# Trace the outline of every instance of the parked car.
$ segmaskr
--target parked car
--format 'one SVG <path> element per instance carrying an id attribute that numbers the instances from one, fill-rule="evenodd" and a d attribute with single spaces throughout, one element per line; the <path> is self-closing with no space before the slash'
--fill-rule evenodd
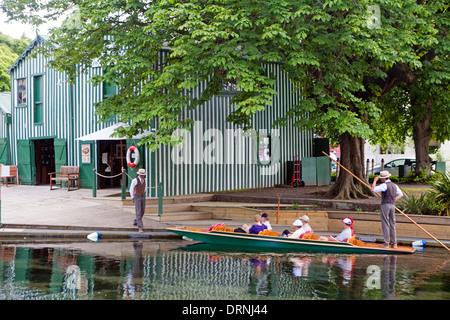
<path id="1" fill-rule="evenodd" d="M 384 168 L 384 170 L 390 172 L 391 175 L 399 175 L 399 167 L 403 165 L 405 166 L 405 170 L 404 173 L 406 174 L 411 171 L 415 170 L 416 161 L 415 158 L 398 158 L 385 163 Z M 374 173 L 372 174 L 379 175 L 382 170 L 380 165 L 375 167 L 374 168 Z M 432 161 L 432 173 L 434 173 L 435 169 L 436 161 Z M 371 172 L 371 168 L 369 168 L 369 172 Z"/>
<path id="2" fill-rule="evenodd" d="M 384 169 L 383 170 L 390 172 L 391 175 L 398 175 L 399 173 L 399 166 L 404 165 L 405 167 L 405 172 L 409 172 L 413 170 L 415 165 L 415 158 L 398 158 L 385 163 L 384 165 Z M 374 167 L 374 173 L 372 174 L 379 175 L 382 170 L 381 165 Z M 369 167 L 369 171 L 370 173 L 370 169 Z"/>

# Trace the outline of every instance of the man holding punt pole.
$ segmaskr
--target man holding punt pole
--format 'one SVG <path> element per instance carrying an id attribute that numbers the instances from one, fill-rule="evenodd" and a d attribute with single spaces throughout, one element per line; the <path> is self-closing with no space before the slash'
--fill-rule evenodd
<path id="1" fill-rule="evenodd" d="M 382 246 L 388 248 L 390 244 L 391 248 L 397 248 L 396 233 L 396 228 L 395 213 L 396 209 L 395 205 L 396 201 L 400 199 L 403 195 L 403 194 L 399 187 L 395 184 L 389 179 L 390 175 L 389 171 L 381 171 L 379 176 L 375 176 L 372 186 L 373 191 L 377 193 L 381 193 L 381 210 L 380 214 L 381 218 L 381 223 L 384 236 L 384 242 Z M 381 180 L 382 183 L 377 187 L 377 180 Z"/>

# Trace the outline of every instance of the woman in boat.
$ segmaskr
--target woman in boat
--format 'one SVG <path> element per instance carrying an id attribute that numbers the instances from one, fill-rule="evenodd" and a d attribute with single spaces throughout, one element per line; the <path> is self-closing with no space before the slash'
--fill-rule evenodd
<path id="1" fill-rule="evenodd" d="M 312 229 L 309 225 L 309 218 L 306 214 L 299 219 L 295 220 L 293 224 L 296 229 L 292 234 L 289 230 L 285 230 L 281 236 L 283 237 L 296 238 L 302 239 L 306 234 L 313 233 Z"/>
<path id="2" fill-rule="evenodd" d="M 320 236 L 318 240 L 334 241 L 347 242 L 347 240 L 353 236 L 354 236 L 353 225 L 353 219 L 349 217 L 347 217 L 342 219 L 343 225 L 343 230 L 338 236 L 334 237 L 331 236 L 329 237 Z"/>
<path id="3" fill-rule="evenodd" d="M 287 229 L 283 231 L 283 232 L 279 237 L 298 238 L 300 238 L 304 233 L 304 231 L 302 227 L 303 225 L 302 221 L 300 219 L 296 219 L 293 224 L 293 226 L 297 229 L 293 232 L 289 232 L 291 231 Z"/>
<path id="4" fill-rule="evenodd" d="M 257 234 L 262 231 L 263 231 L 268 228 L 267 227 L 266 225 L 262 224 L 261 220 L 261 216 L 259 214 L 254 216 L 254 222 L 255 222 L 250 228 L 247 224 L 243 225 L 242 229 L 247 233 L 253 234 Z"/>
<path id="5" fill-rule="evenodd" d="M 300 219 L 296 219 L 293 224 L 296 229 L 294 232 L 287 235 L 288 238 L 301 238 L 301 237 L 305 232 L 303 228 L 303 224 L 301 220 Z"/>

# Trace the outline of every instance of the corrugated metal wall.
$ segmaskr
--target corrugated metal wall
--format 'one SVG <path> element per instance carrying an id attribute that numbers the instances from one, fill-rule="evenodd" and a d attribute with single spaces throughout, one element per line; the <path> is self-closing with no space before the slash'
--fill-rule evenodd
<path id="1" fill-rule="evenodd" d="M 249 188 L 266 187 L 285 182 L 286 162 L 293 160 L 294 155 L 312 156 L 312 131 L 305 131 L 293 126 L 293 120 L 289 120 L 286 127 L 272 127 L 273 123 L 287 112 L 298 100 L 299 96 L 286 74 L 282 73 L 279 64 L 267 65 L 267 71 L 277 76 L 276 90 L 279 94 L 273 98 L 273 105 L 252 117 L 253 128 L 260 134 L 269 133 L 272 138 L 272 150 L 279 141 L 279 159 L 272 166 L 257 164 L 257 143 L 250 137 L 244 137 L 242 130 L 225 121 L 227 117 L 233 110 L 231 103 L 232 93 L 227 93 L 212 99 L 192 111 L 186 111 L 186 116 L 196 121 L 196 125 L 190 133 L 191 141 L 194 147 L 191 151 L 191 159 L 177 163 L 172 160 L 178 149 L 171 146 L 163 146 L 152 155 L 150 150 L 146 149 L 146 167 L 149 171 L 154 166 L 155 177 L 149 177 L 152 185 L 163 182 L 165 196 Z M 67 156 L 69 165 L 79 165 L 80 155 L 78 138 L 101 129 L 111 124 L 98 123 L 99 117 L 95 115 L 94 104 L 102 99 L 102 87 L 87 82 L 95 74 L 102 72 L 101 68 L 90 68 L 87 74 L 80 75 L 73 85 L 67 82 L 65 74 L 46 68 L 48 60 L 38 55 L 36 59 L 22 59 L 11 69 L 13 130 L 11 140 L 12 161 L 17 164 L 17 140 L 24 139 L 51 138 L 65 139 L 67 143 Z M 42 124 L 33 124 L 32 84 L 34 75 L 42 75 L 44 86 L 44 120 Z M 17 79 L 27 78 L 27 105 L 17 105 Z M 204 154 L 210 147 L 220 145 L 220 151 L 222 160 L 211 163 L 204 159 Z M 193 94 L 199 95 L 207 83 L 201 83 Z M 35 45 L 41 45 L 40 41 L 35 41 Z M 222 140 L 222 144 L 213 145 Z"/>
<path id="2" fill-rule="evenodd" d="M 97 68 L 89 68 L 87 73 L 81 75 L 77 78 L 73 87 L 73 112 L 74 122 L 73 135 L 75 139 L 97 131 L 110 126 L 113 122 L 99 122 L 100 118 L 99 116 L 95 115 L 95 103 L 102 101 L 103 97 L 103 90 L 102 85 L 95 85 L 87 82 L 94 76 L 102 73 L 102 69 L 99 67 Z M 76 141 L 74 152 L 75 162 L 78 166 L 80 158 L 80 150 L 78 141 Z"/>
<path id="3" fill-rule="evenodd" d="M 272 64 L 266 67 L 270 73 L 277 75 L 276 90 L 279 94 L 273 98 L 273 104 L 252 117 L 253 129 L 260 134 L 269 134 L 272 138 L 272 154 L 276 142 L 279 141 L 279 161 L 271 165 L 260 165 L 257 160 L 258 155 L 256 141 L 250 137 L 245 137 L 243 131 L 225 120 L 234 109 L 230 102 L 232 95 L 228 94 L 214 98 L 192 111 L 188 111 L 186 115 L 196 122 L 188 136 L 192 148 L 186 152 L 187 143 L 178 147 L 164 146 L 155 152 L 155 168 L 156 176 L 152 182 L 153 186 L 162 181 L 164 188 L 164 195 L 175 195 L 252 188 L 269 187 L 282 183 L 286 183 L 286 161 L 293 161 L 294 155 L 311 156 L 313 135 L 312 131 L 305 131 L 293 126 L 293 119 L 288 120 L 286 127 L 273 126 L 275 121 L 286 114 L 299 99 L 299 92 L 295 92 L 294 86 L 289 80 L 286 74 L 282 73 L 279 64 Z M 211 144 L 216 147 L 222 145 L 221 151 L 223 156 L 219 160 L 209 164 L 205 160 L 205 152 L 210 151 Z M 214 139 L 211 134 L 222 139 L 222 144 L 214 144 Z M 173 158 L 173 153 L 180 156 L 177 163 Z M 204 82 L 196 89 L 200 91 L 204 89 Z M 151 159 L 149 151 L 146 159 Z"/>

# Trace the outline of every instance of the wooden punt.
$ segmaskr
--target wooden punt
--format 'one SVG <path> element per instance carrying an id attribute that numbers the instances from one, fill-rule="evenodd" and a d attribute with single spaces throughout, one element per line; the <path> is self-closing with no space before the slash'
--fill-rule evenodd
<path id="1" fill-rule="evenodd" d="M 414 247 L 402 246 L 395 248 L 386 248 L 382 247 L 377 244 L 367 243 L 361 241 L 353 238 L 346 242 L 330 241 L 318 240 L 319 237 L 311 234 L 307 239 L 296 239 L 277 236 L 281 234 L 273 232 L 268 232 L 259 235 L 233 232 L 231 228 L 213 229 L 211 230 L 199 228 L 185 227 L 171 227 L 166 230 L 194 240 L 210 244 L 230 246 L 244 248 L 258 248 L 264 251 L 303 252 L 343 253 L 356 254 L 354 253 L 369 254 L 411 254 L 415 252 Z"/>

